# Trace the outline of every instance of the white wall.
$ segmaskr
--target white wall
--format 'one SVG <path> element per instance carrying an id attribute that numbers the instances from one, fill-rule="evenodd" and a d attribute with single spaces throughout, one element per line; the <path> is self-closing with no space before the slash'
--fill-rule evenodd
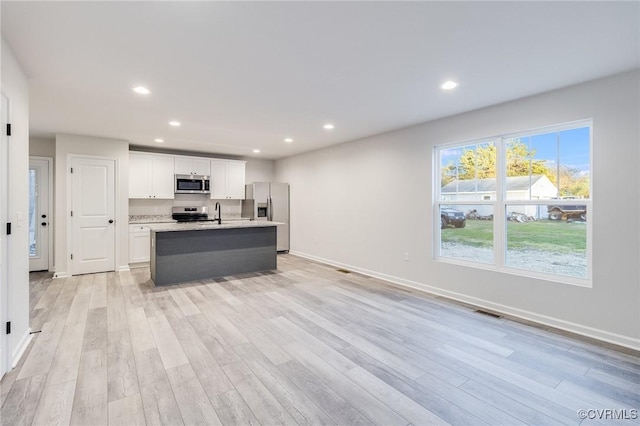
<path id="1" fill-rule="evenodd" d="M 275 180 L 275 162 L 272 160 L 265 160 L 250 158 L 243 158 L 246 162 L 245 181 L 247 184 L 255 182 L 270 182 Z"/>
<path id="2" fill-rule="evenodd" d="M 51 157 L 51 158 L 55 157 L 55 139 L 39 138 L 30 137 L 29 142 L 29 156 Z"/>
<path id="3" fill-rule="evenodd" d="M 55 277 L 69 276 L 69 256 L 67 244 L 67 220 L 69 216 L 67 204 L 67 188 L 70 171 L 67 163 L 69 154 L 74 154 L 103 157 L 116 160 L 116 270 L 127 270 L 129 254 L 128 241 L 128 208 L 129 145 L 128 141 L 87 136 L 73 135 L 56 135 L 55 148 Z"/>
<path id="4" fill-rule="evenodd" d="M 9 100 L 9 116 L 12 127 L 12 135 L 9 139 L 8 171 L 9 175 L 8 203 L 9 219 L 13 226 L 12 235 L 8 237 L 9 246 L 8 255 L 8 297 L 6 305 L 8 307 L 7 318 L 12 324 L 12 331 L 7 340 L 8 359 L 12 366 L 18 361 L 30 339 L 29 317 L 28 234 L 28 192 L 29 120 L 29 91 L 27 77 L 10 48 L 3 39 L 1 47 L 1 91 Z"/>
<path id="5" fill-rule="evenodd" d="M 635 217 L 640 209 L 639 197 L 640 178 L 637 160 L 639 156 L 640 73 L 635 71 L 375 136 L 276 161 L 276 179 L 291 183 L 291 252 L 300 254 L 496 310 L 616 343 L 640 349 L 640 325 L 639 220 L 611 220 L 612 207 Z M 593 117 L 593 208 L 588 220 L 593 222 L 593 287 L 588 288 L 439 262 L 433 259 L 432 175 L 433 171 L 432 153 L 435 145 L 508 133 Z M 410 252 L 410 262 L 403 262 L 404 252 Z"/>

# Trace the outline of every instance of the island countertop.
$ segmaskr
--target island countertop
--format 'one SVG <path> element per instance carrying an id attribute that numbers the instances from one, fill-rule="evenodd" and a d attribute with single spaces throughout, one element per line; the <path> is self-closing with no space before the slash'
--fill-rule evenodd
<path id="1" fill-rule="evenodd" d="M 160 232 L 186 231 L 203 230 L 250 228 L 263 227 L 271 227 L 283 224 L 282 223 L 269 221 L 242 221 L 238 220 L 226 221 L 223 220 L 221 225 L 214 221 L 195 222 L 185 223 L 153 223 L 148 225 L 151 231 Z"/>

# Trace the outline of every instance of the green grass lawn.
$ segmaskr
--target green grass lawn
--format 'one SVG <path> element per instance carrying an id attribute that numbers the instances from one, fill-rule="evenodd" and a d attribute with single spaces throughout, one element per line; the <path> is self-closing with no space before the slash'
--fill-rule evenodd
<path id="1" fill-rule="evenodd" d="M 586 248 L 586 224 L 573 222 L 541 220 L 533 222 L 522 223 L 511 221 L 507 222 L 507 243 L 509 249 L 533 249 L 543 251 L 569 253 L 584 252 Z M 467 220 L 465 228 L 450 228 L 442 229 L 442 243 L 454 243 L 477 247 L 493 248 L 493 221 Z"/>

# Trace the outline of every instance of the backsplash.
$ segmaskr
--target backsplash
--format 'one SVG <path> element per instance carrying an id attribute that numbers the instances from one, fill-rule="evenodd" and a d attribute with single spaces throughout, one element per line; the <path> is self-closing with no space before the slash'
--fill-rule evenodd
<path id="1" fill-rule="evenodd" d="M 197 194 L 176 194 L 175 199 L 169 200 L 129 199 L 129 217 L 130 221 L 138 221 L 147 219 L 154 221 L 171 220 L 172 207 L 177 206 L 208 206 L 210 218 L 214 216 L 215 203 L 219 201 L 223 218 L 241 218 L 241 200 L 212 200 Z"/>
<path id="2" fill-rule="evenodd" d="M 142 223 L 165 222 L 169 222 L 173 221 L 172 216 L 170 215 L 133 215 L 129 214 L 129 223 Z"/>

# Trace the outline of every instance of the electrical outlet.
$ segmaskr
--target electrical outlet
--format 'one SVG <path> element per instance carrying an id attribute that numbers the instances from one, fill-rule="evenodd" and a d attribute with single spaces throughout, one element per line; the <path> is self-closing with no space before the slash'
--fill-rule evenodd
<path id="1" fill-rule="evenodd" d="M 404 261 L 407 262 L 409 261 L 409 252 L 405 252 L 403 258 Z"/>

